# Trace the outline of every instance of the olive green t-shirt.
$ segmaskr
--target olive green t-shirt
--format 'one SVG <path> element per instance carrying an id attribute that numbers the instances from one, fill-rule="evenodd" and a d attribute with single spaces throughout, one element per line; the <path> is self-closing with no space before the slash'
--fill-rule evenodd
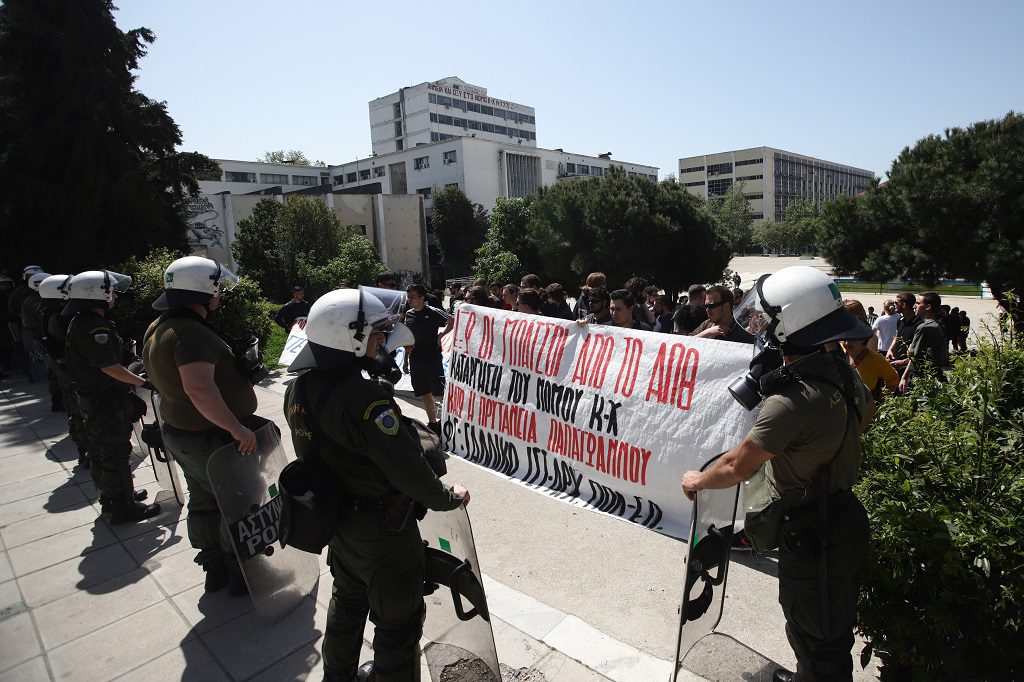
<path id="1" fill-rule="evenodd" d="M 205 430 L 216 426 L 198 411 L 184 390 L 178 367 L 197 362 L 214 364 L 214 381 L 227 406 L 236 417 L 240 418 L 253 414 L 257 407 L 257 400 L 253 386 L 236 368 L 234 358 L 228 345 L 196 317 L 169 317 L 161 323 L 158 318 L 147 331 L 142 360 L 149 378 L 161 394 L 160 417 L 169 425 L 187 431 Z"/>
<path id="2" fill-rule="evenodd" d="M 432 510 L 446 511 L 457 508 L 462 502 L 451 489 L 439 480 L 425 458 L 419 438 L 403 418 L 399 408 L 389 393 L 378 384 L 358 376 L 358 369 L 309 370 L 291 383 L 286 390 L 284 407 L 296 453 L 301 459 L 311 456 L 315 447 L 313 425 L 338 445 L 319 448 L 321 460 L 332 471 L 341 493 L 360 497 L 381 497 L 401 493 Z M 318 415 L 311 414 L 326 390 L 331 392 Z M 309 405 L 304 405 L 299 398 L 299 387 L 304 385 Z"/>
<path id="3" fill-rule="evenodd" d="M 830 492 L 850 489 L 857 479 L 861 457 L 859 422 L 852 414 L 847 430 L 848 408 L 841 391 L 826 383 L 812 379 L 816 376 L 826 378 L 841 387 L 845 385 L 839 371 L 849 374 L 856 409 L 862 414 L 870 398 L 867 387 L 847 362 L 837 362 L 831 355 L 822 353 L 809 356 L 791 365 L 805 380 L 793 383 L 767 398 L 748 435 L 752 441 L 775 456 L 765 464 L 768 480 L 779 494 L 812 484 L 819 470 L 832 459 L 842 441 L 843 445 L 830 470 Z M 815 490 L 808 490 L 813 497 Z"/>
<path id="4" fill-rule="evenodd" d="M 123 345 L 113 322 L 103 316 L 91 311 L 84 311 L 75 315 L 68 326 L 65 350 L 65 360 L 67 364 L 67 370 L 77 390 L 82 392 L 97 391 L 116 386 L 124 389 L 128 386 L 102 373 L 101 368 L 119 364 L 123 361 Z"/>
<path id="5" fill-rule="evenodd" d="M 22 327 L 26 329 L 31 330 L 34 335 L 38 336 L 41 326 L 41 298 L 37 291 L 30 291 L 23 301 L 20 313 Z"/>

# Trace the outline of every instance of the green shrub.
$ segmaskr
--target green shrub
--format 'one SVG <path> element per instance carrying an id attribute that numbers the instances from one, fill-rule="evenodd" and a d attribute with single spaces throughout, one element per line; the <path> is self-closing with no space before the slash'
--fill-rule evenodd
<path id="1" fill-rule="evenodd" d="M 870 642 L 864 660 L 874 651 L 885 663 L 882 679 L 975 680 L 1009 680 L 1024 677 L 1024 628 L 1021 621 L 1024 593 L 1024 346 L 1004 333 L 983 343 L 975 357 L 961 357 L 945 381 L 921 379 L 906 397 L 888 399 L 865 437 L 863 476 L 856 490 L 872 521 L 872 552 L 866 564 L 857 623 Z"/>
<path id="2" fill-rule="evenodd" d="M 221 307 L 212 313 L 208 320 L 218 328 L 231 335 L 238 336 L 253 334 L 259 338 L 260 348 L 265 358 L 275 364 L 278 356 L 271 358 L 265 353 L 274 323 L 271 321 L 278 307 L 262 298 L 260 286 L 253 280 L 246 277 L 241 277 L 239 283 L 235 288 L 223 295 Z"/>

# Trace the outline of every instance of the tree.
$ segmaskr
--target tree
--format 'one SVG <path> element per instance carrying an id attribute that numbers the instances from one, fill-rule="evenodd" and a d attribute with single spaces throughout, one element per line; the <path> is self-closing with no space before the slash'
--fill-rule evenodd
<path id="1" fill-rule="evenodd" d="M 1024 156 L 1024 116 L 1011 112 L 1001 119 L 978 122 L 965 129 L 950 128 L 941 136 L 932 135 L 903 150 L 893 163 L 887 181 L 854 200 L 836 201 L 823 209 L 819 237 L 823 252 L 838 271 L 870 279 L 911 278 L 931 283 L 943 277 L 960 277 L 975 281 L 986 280 L 996 298 L 1009 310 L 1020 306 L 1005 295 L 1010 291 L 1024 292 Z"/>
<path id="2" fill-rule="evenodd" d="M 339 246 L 339 254 L 321 266 L 308 265 L 304 260 L 300 260 L 299 275 L 307 284 L 307 293 L 314 298 L 341 286 L 375 285 L 376 275 L 387 270 L 370 241 L 360 235 L 351 233 L 345 235 Z"/>
<path id="3" fill-rule="evenodd" d="M 263 156 L 256 160 L 260 162 L 286 164 L 290 164 L 298 166 L 306 166 L 325 167 L 328 165 L 320 159 L 312 163 L 302 151 L 296 150 L 276 150 L 265 152 Z"/>
<path id="4" fill-rule="evenodd" d="M 281 300 L 288 295 L 288 282 L 277 237 L 282 230 L 282 217 L 283 205 L 272 198 L 260 199 L 254 207 L 251 215 L 238 221 L 236 234 L 232 244 L 232 252 L 238 265 L 240 275 L 247 276 L 259 283 L 263 297 L 273 301 Z"/>
<path id="5" fill-rule="evenodd" d="M 483 242 L 487 228 L 487 212 L 478 204 L 473 204 L 459 187 L 453 186 L 440 189 L 436 187 L 432 193 L 432 204 L 429 216 L 430 227 L 436 237 L 442 256 L 442 263 L 447 276 L 461 276 L 471 271 L 475 252 Z"/>
<path id="6" fill-rule="evenodd" d="M 323 266 L 338 255 L 341 243 L 346 232 L 333 210 L 319 197 L 313 198 L 298 196 L 289 198 L 282 207 L 280 214 L 281 229 L 277 243 L 280 250 L 286 281 L 290 284 L 297 284 L 303 281 L 300 266 L 304 268 Z"/>
<path id="7" fill-rule="evenodd" d="M 9 0 L 0 6 L 0 176 L 4 189 L 0 198 L 0 229 L 5 237 L 3 263 L 11 272 L 36 261 L 55 272 L 74 272 L 116 264 L 133 255 L 141 257 L 160 245 L 182 253 L 187 249 L 185 209 L 189 199 L 198 194 L 197 176 L 216 172 L 216 163 L 201 154 L 178 152 L 182 134 L 162 103 L 151 100 L 134 88 L 135 71 L 155 35 L 146 27 L 121 32 L 113 21 L 111 0 Z"/>
<path id="8" fill-rule="evenodd" d="M 753 245 L 753 213 L 746 198 L 743 193 L 743 182 L 730 187 L 725 194 L 710 197 L 705 205 L 705 209 L 713 225 L 716 232 L 726 243 L 733 254 L 740 254 L 749 252 Z"/>
<path id="9" fill-rule="evenodd" d="M 789 203 L 782 222 L 767 221 L 757 226 L 754 230 L 753 242 L 764 248 L 779 253 L 803 253 L 813 248 L 819 236 L 818 219 L 813 200 L 798 200 Z"/>
<path id="10" fill-rule="evenodd" d="M 529 237 L 538 255 L 537 273 L 546 281 L 557 281 L 571 288 L 574 282 L 582 282 L 588 273 L 599 270 L 606 273 L 610 287 L 616 288 L 634 275 L 639 275 L 671 291 L 681 290 L 693 283 L 717 281 L 729 259 L 729 248 L 714 231 L 710 220 L 701 207 L 699 199 L 672 179 L 658 183 L 646 178 L 629 176 L 620 168 L 612 167 L 600 178 L 560 183 L 540 190 L 528 228 Z"/>
<path id="11" fill-rule="evenodd" d="M 490 213 L 490 224 L 483 244 L 476 251 L 473 269 L 475 276 L 495 283 L 516 283 L 532 269 L 537 260 L 536 249 L 529 238 L 527 228 L 533 214 L 532 199 L 498 197 L 494 210 Z"/>

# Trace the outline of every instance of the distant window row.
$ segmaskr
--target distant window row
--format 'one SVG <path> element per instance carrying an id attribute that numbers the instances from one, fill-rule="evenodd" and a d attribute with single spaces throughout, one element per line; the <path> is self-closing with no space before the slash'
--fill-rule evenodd
<path id="1" fill-rule="evenodd" d="M 468 101 L 430 93 L 428 96 L 429 103 L 442 105 L 466 111 L 495 116 L 518 123 L 526 123 L 535 125 L 535 117 L 532 115 L 528 115 L 499 108 Z"/>
<path id="2" fill-rule="evenodd" d="M 648 174 L 631 171 L 627 173 L 628 176 L 639 177 L 643 177 L 653 181 L 657 182 L 657 174 Z"/>
<path id="3" fill-rule="evenodd" d="M 225 171 L 225 182 L 252 183 L 289 185 L 304 186 L 317 186 L 321 181 L 321 176 L 292 175 L 289 182 L 289 175 L 285 174 L 260 173 L 257 180 L 257 174 L 253 172 L 247 172 Z"/>
<path id="4" fill-rule="evenodd" d="M 372 175 L 373 178 L 380 178 L 386 175 L 385 166 L 377 166 L 370 169 L 363 169 L 358 171 L 348 172 L 347 174 L 334 176 L 333 180 L 335 185 L 339 185 L 361 181 L 370 180 Z"/>
<path id="5" fill-rule="evenodd" d="M 705 166 L 697 166 L 681 169 L 680 173 L 701 172 L 705 171 Z"/>
<path id="6" fill-rule="evenodd" d="M 535 140 L 537 135 L 532 131 L 497 125 L 484 122 L 441 114 L 430 113 L 430 122 L 460 127 L 470 130 L 477 130 L 526 139 Z"/>
<path id="7" fill-rule="evenodd" d="M 756 220 L 759 219 L 763 219 L 765 214 L 761 213 L 752 213 L 751 215 L 752 219 Z"/>
<path id="8" fill-rule="evenodd" d="M 746 194 L 744 195 L 746 199 L 751 200 L 763 199 L 763 193 L 755 193 L 753 194 Z"/>
<path id="9" fill-rule="evenodd" d="M 736 181 L 755 180 L 759 179 L 763 179 L 763 174 L 754 174 L 756 175 L 740 176 L 736 177 Z"/>
<path id="10" fill-rule="evenodd" d="M 451 139 L 455 139 L 457 136 L 444 133 L 431 132 L 431 141 L 434 142 L 443 141 Z"/>
<path id="11" fill-rule="evenodd" d="M 592 176 L 598 177 L 603 176 L 604 168 L 600 166 L 594 166 L 585 164 L 569 163 L 564 164 L 565 175 L 569 176 L 573 175 Z"/>
<path id="12" fill-rule="evenodd" d="M 705 181 L 701 180 L 702 181 L 697 181 L 685 183 L 683 183 L 684 188 L 685 187 L 690 187 L 703 186 L 705 185 Z"/>
<path id="13" fill-rule="evenodd" d="M 763 158 L 755 158 L 757 159 L 742 160 L 734 162 L 736 167 L 740 166 L 758 164 L 763 163 Z"/>
<path id="14" fill-rule="evenodd" d="M 708 175 L 717 175 L 729 173 L 733 172 L 733 165 L 730 161 L 726 163 L 714 164 L 707 165 L 707 169 Z"/>

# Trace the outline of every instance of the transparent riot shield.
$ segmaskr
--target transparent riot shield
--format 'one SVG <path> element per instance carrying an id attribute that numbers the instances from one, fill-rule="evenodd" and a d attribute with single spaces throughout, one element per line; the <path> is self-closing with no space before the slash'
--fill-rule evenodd
<path id="1" fill-rule="evenodd" d="M 465 507 L 447 512 L 429 512 L 419 524 L 426 554 L 426 619 L 424 625 L 424 637 L 431 642 L 423 650 L 432 681 L 463 680 L 475 682 L 497 682 L 501 680 L 492 628 L 469 518 Z"/>
<path id="2" fill-rule="evenodd" d="M 134 387 L 134 392 L 148 403 L 149 409 L 147 415 L 132 425 L 136 441 L 141 452 L 149 456 L 158 486 L 163 490 L 171 492 L 175 501 L 183 507 L 186 501 L 185 491 L 178 466 L 169 452 L 164 448 L 160 428 L 159 410 L 160 404 L 160 395 L 150 390 Z"/>
<path id="3" fill-rule="evenodd" d="M 694 501 L 684 577 L 684 588 L 681 608 L 674 669 L 671 680 L 675 682 L 682 667 L 683 660 L 697 642 L 716 628 L 722 615 L 732 540 L 739 494 L 739 486 L 727 489 L 698 491 Z M 721 454 L 705 463 L 702 470 L 709 468 Z"/>
<path id="4" fill-rule="evenodd" d="M 259 615 L 276 622 L 296 608 L 316 585 L 320 572 L 319 560 L 316 555 L 280 545 L 283 499 L 279 492 L 278 477 L 288 462 L 276 426 L 269 422 L 256 431 L 257 448 L 255 453 L 244 456 L 239 455 L 235 442 L 229 444 L 212 453 L 207 465 L 207 473 L 230 536 L 256 611 Z"/>

